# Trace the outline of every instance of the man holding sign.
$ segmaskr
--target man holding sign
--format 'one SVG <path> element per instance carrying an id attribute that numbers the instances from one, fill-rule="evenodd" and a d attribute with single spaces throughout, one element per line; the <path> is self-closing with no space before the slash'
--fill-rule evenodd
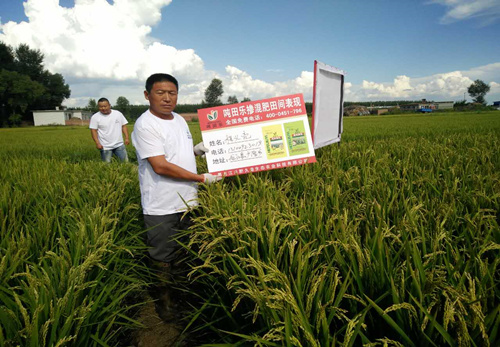
<path id="1" fill-rule="evenodd" d="M 144 219 L 147 230 L 147 243 L 149 247 L 149 254 L 152 259 L 158 262 L 167 274 L 171 263 L 177 258 L 180 246 L 175 239 L 178 232 L 187 229 L 191 223 L 190 217 L 184 213 L 189 207 L 197 205 L 197 182 L 209 184 L 219 181 L 222 177 L 209 174 L 197 174 L 195 156 L 203 154 L 207 151 L 202 142 L 193 147 L 193 140 L 187 123 L 181 116 L 174 112 L 177 103 L 178 91 L 178 82 L 173 76 L 166 74 L 153 74 L 147 79 L 144 94 L 150 105 L 149 109 L 139 117 L 134 126 L 132 137 L 133 144 L 136 149 L 139 166 L 139 178 Z M 168 303 L 161 302 L 161 296 L 158 312 L 163 319 L 168 308 Z"/>
<path id="2" fill-rule="evenodd" d="M 139 177 L 141 192 L 141 199 L 146 227 L 151 229 L 147 235 L 150 255 L 153 259 L 165 263 L 169 263 L 175 259 L 175 252 L 179 247 L 172 239 L 178 229 L 184 229 L 188 221 L 182 217 L 188 206 L 197 206 L 197 182 L 212 184 L 221 178 L 210 174 L 197 174 L 195 156 L 203 154 L 208 151 L 201 142 L 193 148 L 193 141 L 188 125 L 182 117 L 173 111 L 177 104 L 178 88 L 178 82 L 173 76 L 166 74 L 153 74 L 148 78 L 144 94 L 150 105 L 149 109 L 139 117 L 134 126 L 132 137 L 133 144 L 136 149 L 139 165 Z"/>

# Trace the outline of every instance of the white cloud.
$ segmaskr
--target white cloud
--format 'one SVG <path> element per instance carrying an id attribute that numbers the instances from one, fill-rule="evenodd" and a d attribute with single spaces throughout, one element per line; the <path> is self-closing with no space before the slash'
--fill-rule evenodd
<path id="1" fill-rule="evenodd" d="M 248 97 L 254 100 L 303 92 L 306 101 L 312 100 L 313 72 L 303 70 L 297 78 L 279 82 L 268 82 L 254 78 L 245 71 L 229 64 L 223 73 L 206 70 L 202 58 L 192 49 L 180 50 L 151 38 L 152 27 L 161 21 L 161 9 L 170 4 L 172 0 L 116 0 L 111 4 L 104 0 L 76 0 L 73 8 L 60 7 L 58 0 L 28 0 L 23 3 L 28 22 L 0 24 L 0 40 L 14 47 L 22 43 L 41 50 L 45 57 L 44 64 L 49 70 L 63 74 L 72 91 L 72 97 L 64 103 L 69 106 L 85 106 L 90 98 L 108 97 L 113 103 L 119 96 L 125 96 L 133 104 L 146 104 L 143 94 L 145 79 L 153 72 L 169 72 L 180 80 L 180 103 L 199 103 L 203 99 L 205 90 L 212 78 L 217 77 L 223 81 L 224 90 L 223 101 L 230 95 L 236 95 L 239 100 Z M 345 100 L 354 101 L 428 98 L 438 100 L 454 100 L 461 96 L 474 79 L 482 79 L 492 87 L 487 100 L 500 99 L 500 62 L 473 68 L 467 71 L 454 71 L 416 79 L 406 76 L 397 76 L 390 84 L 364 80 L 361 85 L 355 85 L 346 78 L 345 87 Z M 463 19 L 466 12 L 471 16 L 478 15 L 488 8 L 499 8 L 486 1 L 479 1 L 474 11 L 463 11 Z M 460 6 L 469 3 L 463 0 L 435 0 L 457 11 Z"/>
<path id="2" fill-rule="evenodd" d="M 490 90 L 489 92 L 490 96 L 498 96 L 494 100 L 490 97 L 491 101 L 500 101 L 500 83 L 492 82 L 488 85 L 490 86 Z"/>
<path id="3" fill-rule="evenodd" d="M 303 71 L 299 77 L 288 81 L 270 83 L 260 80 L 253 79 L 249 74 L 233 66 L 227 66 L 226 69 L 227 76 L 217 76 L 223 81 L 224 91 L 225 92 L 223 98 L 226 98 L 230 95 L 236 95 L 240 100 L 245 97 L 249 97 L 253 100 L 298 93 L 304 94 L 304 100 L 312 100 L 313 72 Z"/>
<path id="4" fill-rule="evenodd" d="M 344 94 L 346 98 L 348 98 L 353 94 L 352 87 L 353 86 L 352 83 L 348 82 L 344 82 Z"/>
<path id="5" fill-rule="evenodd" d="M 389 100 L 415 100 L 424 98 L 439 101 L 450 101 L 461 100 L 465 93 L 467 98 L 467 88 L 477 79 L 481 79 L 490 85 L 491 89 L 489 94 L 487 94 L 486 99 L 492 101 L 500 98 L 500 91 L 499 84 L 493 80 L 500 80 L 500 63 L 496 63 L 473 68 L 467 71 L 456 71 L 438 74 L 420 78 L 413 79 L 407 76 L 397 76 L 392 83 L 379 83 L 364 80 L 360 86 L 350 86 L 349 91 L 346 95 L 346 100 L 350 101 Z"/>
<path id="6" fill-rule="evenodd" d="M 446 24 L 471 18 L 478 18 L 483 25 L 490 24 L 500 19 L 500 2 L 497 0 L 432 0 L 431 3 L 435 3 L 443 5 L 447 7 L 447 12 L 441 19 L 441 23 Z"/>
<path id="7" fill-rule="evenodd" d="M 380 83 L 371 82 L 364 80 L 362 83 L 362 89 L 368 92 L 367 96 L 370 98 L 373 97 L 384 96 L 392 98 L 407 98 L 411 89 L 410 82 L 410 78 L 406 76 L 397 76 L 394 80 L 393 84 L 389 85 Z"/>
<path id="8" fill-rule="evenodd" d="M 261 96 L 274 94 L 277 91 L 274 85 L 263 81 L 254 79 L 247 73 L 233 66 L 226 66 L 226 70 L 227 76 L 217 76 L 223 81 L 224 91 L 224 96 L 235 95 L 240 99 L 247 97 L 253 96 L 254 99 L 259 99 Z"/>
<path id="9" fill-rule="evenodd" d="M 222 79 L 225 91 L 224 97 L 235 94 L 240 99 L 247 97 L 258 99 L 284 94 L 303 93 L 311 99 L 312 89 L 312 72 L 302 72 L 301 76 L 288 82 L 270 83 L 254 79 L 247 73 L 233 66 L 227 66 L 224 76 L 205 69 L 203 60 L 191 49 L 180 50 L 168 45 L 155 41 L 150 35 L 153 26 L 160 22 L 162 8 L 170 4 L 172 0 L 150 0 L 146 1 L 126 0 L 116 0 L 111 4 L 104 0 L 76 0 L 73 8 L 60 7 L 58 0 L 28 0 L 23 3 L 28 22 L 10 22 L 0 25 L 0 40 L 14 47 L 24 42 L 32 48 L 41 50 L 45 57 L 44 64 L 50 71 L 62 73 L 72 90 L 72 98 L 66 101 L 66 105 L 77 106 L 85 105 L 89 98 L 107 97 L 114 101 L 118 96 L 125 95 L 132 104 L 145 103 L 142 92 L 145 79 L 152 73 L 161 72 L 172 73 L 181 83 L 180 103 L 198 103 L 204 98 L 204 91 L 214 76 Z"/>
<path id="10" fill-rule="evenodd" d="M 482 66 L 472 68 L 472 69 L 462 72 L 473 80 L 480 79 L 491 81 L 492 80 L 500 80 L 500 62 L 496 62 L 498 63 L 494 63 Z"/>
<path id="11" fill-rule="evenodd" d="M 19 23 L 9 22 L 0 26 L 0 40 L 14 47 L 25 42 L 31 47 L 40 49 L 45 57 L 45 65 L 49 70 L 59 72 L 68 77 L 91 78 L 106 78 L 118 80 L 136 79 L 141 80 L 153 72 L 166 71 L 186 80 L 193 80 L 193 76 L 204 69 L 202 59 L 192 50 L 179 50 L 173 47 L 155 42 L 150 37 L 151 27 L 161 21 L 161 8 L 170 4 L 171 0 L 152 0 L 146 1 L 116 0 L 111 5 L 105 0 L 76 0 L 73 9 L 59 6 L 59 0 L 29 0 L 24 3 L 25 13 L 29 21 Z"/>

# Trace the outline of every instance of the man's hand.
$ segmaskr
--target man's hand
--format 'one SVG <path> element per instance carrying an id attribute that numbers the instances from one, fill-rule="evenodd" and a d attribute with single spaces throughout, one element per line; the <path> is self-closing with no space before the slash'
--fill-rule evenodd
<path id="1" fill-rule="evenodd" d="M 203 142 L 201 142 L 194 146 L 194 154 L 197 156 L 204 155 L 207 151 L 208 153 L 209 149 L 205 147 Z"/>
<path id="2" fill-rule="evenodd" d="M 205 177 L 204 178 L 203 184 L 204 183 L 209 185 L 217 182 L 221 180 L 222 180 L 222 176 L 218 175 L 213 175 L 209 173 L 208 173 L 201 174 Z"/>
<path id="3" fill-rule="evenodd" d="M 126 144 L 124 145 L 129 145 L 130 143 L 129 139 L 127 137 L 124 142 Z"/>
<path id="4" fill-rule="evenodd" d="M 97 143 L 96 146 L 96 148 L 100 150 L 104 148 L 103 147 L 100 143 Z"/>

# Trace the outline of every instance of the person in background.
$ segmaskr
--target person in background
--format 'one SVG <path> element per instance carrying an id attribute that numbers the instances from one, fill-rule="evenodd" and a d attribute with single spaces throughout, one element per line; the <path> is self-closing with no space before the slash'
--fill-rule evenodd
<path id="1" fill-rule="evenodd" d="M 191 224 L 191 216 L 188 210 L 197 205 L 197 189 L 199 183 L 213 184 L 222 178 L 208 173 L 197 174 L 195 156 L 203 154 L 209 150 L 201 142 L 193 147 L 193 140 L 188 126 L 183 117 L 174 112 L 178 98 L 178 81 L 169 74 L 158 73 L 150 76 L 146 82 L 144 94 L 150 105 L 149 109 L 140 116 L 135 123 L 132 135 L 132 142 L 137 154 L 139 179 L 144 220 L 147 231 L 146 235 L 149 255 L 156 267 L 167 276 L 179 255 L 180 245 L 176 240 L 180 231 L 187 230 Z M 162 288 L 156 295 L 156 309 L 161 318 L 168 320 L 172 319 L 171 311 L 172 299 L 168 288 Z"/>
<path id="2" fill-rule="evenodd" d="M 126 125 L 128 122 L 121 112 L 112 109 L 108 99 L 104 98 L 100 98 L 98 101 L 99 112 L 95 113 L 91 118 L 89 128 L 90 128 L 92 137 L 96 145 L 96 148 L 100 150 L 102 162 L 110 162 L 113 154 L 122 162 L 128 162 L 128 157 L 125 145 L 129 145 L 129 137 L 128 130 Z M 123 141 L 122 132 L 125 138 Z"/>

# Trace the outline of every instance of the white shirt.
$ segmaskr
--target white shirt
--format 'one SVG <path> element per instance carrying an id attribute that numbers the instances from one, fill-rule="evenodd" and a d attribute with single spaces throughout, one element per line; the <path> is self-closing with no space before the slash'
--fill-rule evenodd
<path id="1" fill-rule="evenodd" d="M 163 155 L 168 162 L 174 164 L 196 174 L 196 163 L 193 148 L 193 140 L 186 121 L 180 115 L 173 113 L 174 118 L 170 120 L 164 120 L 154 115 L 148 110 L 137 119 L 132 135 L 132 143 L 136 149 L 139 166 L 139 178 L 141 193 L 141 201 L 144 215 L 167 215 L 187 210 L 186 204 L 193 206 L 197 205 L 197 187 L 196 182 L 172 178 L 155 173 L 147 158 L 156 156 Z"/>
<path id="2" fill-rule="evenodd" d="M 97 129 L 98 139 L 104 150 L 111 150 L 119 147 L 123 145 L 122 126 L 128 123 L 128 122 L 121 112 L 116 110 L 111 110 L 111 114 L 105 115 L 100 112 L 95 113 L 91 118 L 89 126 L 90 129 Z"/>

